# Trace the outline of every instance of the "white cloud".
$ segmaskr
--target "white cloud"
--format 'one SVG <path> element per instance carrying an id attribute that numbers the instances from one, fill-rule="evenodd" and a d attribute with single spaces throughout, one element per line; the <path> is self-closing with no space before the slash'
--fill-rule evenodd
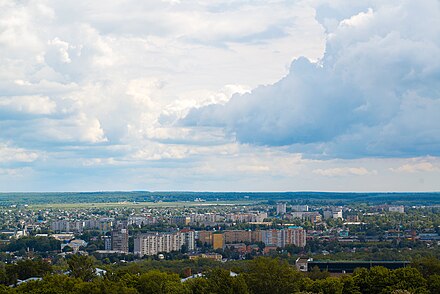
<path id="1" fill-rule="evenodd" d="M 359 176 L 372 175 L 377 174 L 377 171 L 370 171 L 367 169 L 363 167 L 345 167 L 341 168 L 337 168 L 321 169 L 316 169 L 312 172 L 318 175 L 330 177 L 347 176 Z"/>
<path id="2" fill-rule="evenodd" d="M 396 168 L 390 168 L 391 171 L 399 173 L 406 173 L 427 172 L 432 172 L 439 171 L 440 169 L 440 165 L 438 161 L 434 158 L 415 158 L 417 159 L 412 159 L 407 163 L 403 164 Z"/>
<path id="3" fill-rule="evenodd" d="M 305 58 L 299 58 L 292 63 L 289 74 L 273 85 L 258 87 L 248 94 L 234 96 L 224 105 L 212 105 L 192 110 L 183 122 L 185 126 L 202 126 L 219 127 L 234 135 L 239 142 L 268 146 L 290 146 L 293 151 L 306 153 L 313 156 L 341 158 L 388 156 L 397 157 L 440 155 L 440 120 L 436 119 L 440 111 L 440 95 L 437 88 L 440 65 L 433 57 L 440 54 L 440 42 L 434 36 L 440 32 L 440 4 L 433 0 L 424 2 L 416 7 L 413 2 L 404 0 L 393 6 L 382 3 L 366 3 L 364 9 L 341 20 L 328 36 L 325 54 L 319 62 L 313 63 Z M 342 6 L 333 9 L 345 10 Z"/>
<path id="4" fill-rule="evenodd" d="M 34 161 L 38 159 L 39 157 L 38 153 L 33 151 L 29 151 L 21 148 L 17 148 L 11 147 L 6 144 L 0 144 L 0 164 L 3 163 L 29 163 Z"/>
<path id="5" fill-rule="evenodd" d="M 21 114 L 25 114 L 46 115 L 54 113 L 56 109 L 56 103 L 46 96 L 32 95 L 34 96 L 18 96 L 0 97 L 0 116 L 4 111 L 3 115 L 9 115 L 9 116 Z"/>
<path id="6" fill-rule="evenodd" d="M 327 177 L 331 173 L 362 174 L 406 164 L 398 160 L 391 163 L 347 161 L 342 163 L 305 159 L 302 153 L 312 156 L 353 157 L 378 155 L 415 156 L 439 149 L 436 119 L 439 109 L 436 88 L 439 64 L 432 56 L 438 56 L 438 7 L 429 0 L 421 4 L 386 5 L 381 2 L 312 1 L 318 6 L 317 12 L 305 1 L 136 1 L 132 0 L 112 1 L 0 1 L 0 142 L 9 142 L 0 146 L 1 189 L 74 189 L 197 189 L 248 189 L 255 190 L 302 189 L 315 186 L 317 177 L 328 187 L 345 177 Z M 177 125 L 193 108 L 205 113 L 188 125 Z M 22 181 L 10 181 L 12 174 L 25 175 Z M 16 166 L 31 166 L 30 170 L 18 170 Z M 291 61 L 305 55 L 307 59 L 299 59 L 289 68 Z M 429 175 L 424 181 L 435 186 Z M 390 173 L 398 178 L 406 173 Z M 286 74 L 284 80 L 270 87 Z M 353 183 L 361 177 L 350 177 Z M 322 170 L 322 176 L 313 170 Z"/>

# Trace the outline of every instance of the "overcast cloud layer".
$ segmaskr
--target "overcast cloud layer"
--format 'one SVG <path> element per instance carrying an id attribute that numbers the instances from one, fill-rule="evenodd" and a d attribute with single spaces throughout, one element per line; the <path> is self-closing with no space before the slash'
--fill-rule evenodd
<path id="1" fill-rule="evenodd" d="M 440 5 L 438 1 L 395 1 L 392 5 L 377 1 L 161 1 L 16 1 L 0 0 L 0 191 L 101 190 L 248 190 L 252 191 L 285 190 L 399 190 L 440 190 L 440 59 Z"/>

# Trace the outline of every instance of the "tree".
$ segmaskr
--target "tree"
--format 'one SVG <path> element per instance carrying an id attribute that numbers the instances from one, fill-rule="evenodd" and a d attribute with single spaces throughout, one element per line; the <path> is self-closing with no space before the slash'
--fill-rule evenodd
<path id="1" fill-rule="evenodd" d="M 424 277 L 428 277 L 431 275 L 440 275 L 440 260 L 434 257 L 424 257 L 426 258 L 419 259 L 413 262 L 412 266 L 416 268 L 421 272 Z"/>
<path id="2" fill-rule="evenodd" d="M 373 294 L 382 293 L 383 290 L 392 284 L 391 279 L 391 273 L 387 268 L 383 267 L 372 267 L 370 270 L 363 268 L 356 270 L 353 276 L 356 285 L 361 289 L 361 293 L 366 294 Z"/>
<path id="3" fill-rule="evenodd" d="M 440 275 L 431 275 L 428 279 L 428 283 L 429 291 L 432 293 L 440 293 Z"/>
<path id="4" fill-rule="evenodd" d="M 250 262 L 247 273 L 244 276 L 248 288 L 251 293 L 266 293 L 277 294 L 294 293 L 299 291 L 301 279 L 302 275 L 298 272 L 286 262 L 278 259 L 274 259 L 259 257 Z"/>
<path id="5" fill-rule="evenodd" d="M 392 284 L 389 288 L 393 290 L 407 290 L 413 293 L 420 293 L 427 292 L 427 285 L 426 281 L 418 270 L 414 268 L 406 267 L 407 268 L 402 268 L 391 271 L 391 280 Z"/>
<path id="6" fill-rule="evenodd" d="M 139 277 L 138 284 L 136 288 L 141 294 L 143 293 L 147 294 L 152 293 L 163 294 L 180 293 L 184 293 L 185 289 L 179 278 L 178 274 L 170 274 L 162 272 L 155 270 L 143 274 Z"/>
<path id="7" fill-rule="evenodd" d="M 91 281 L 92 279 L 96 277 L 96 270 L 94 265 L 94 261 L 91 257 L 87 256 L 77 255 L 72 255 L 70 259 L 67 262 L 69 266 L 70 274 L 70 276 L 81 279 L 82 280 L 88 282 L 86 281 Z"/>
<path id="8" fill-rule="evenodd" d="M 330 273 L 327 271 L 321 271 L 318 266 L 314 266 L 312 269 L 312 271 L 307 273 L 307 276 L 311 279 L 313 280 L 324 279 L 330 276 Z"/>
<path id="9" fill-rule="evenodd" d="M 207 275 L 208 287 L 208 293 L 228 294 L 241 293 L 248 293 L 247 285 L 242 276 L 231 277 L 230 271 L 218 268 L 211 270 Z"/>
<path id="10" fill-rule="evenodd" d="M 311 287 L 312 292 L 316 293 L 329 294 L 342 294 L 343 292 L 343 285 L 342 281 L 338 278 L 331 277 L 327 277 L 327 278 L 314 281 Z"/>
<path id="11" fill-rule="evenodd" d="M 192 278 L 183 283 L 187 290 L 188 289 L 190 293 L 195 294 L 200 294 L 209 293 L 209 284 L 207 279 L 205 278 Z"/>

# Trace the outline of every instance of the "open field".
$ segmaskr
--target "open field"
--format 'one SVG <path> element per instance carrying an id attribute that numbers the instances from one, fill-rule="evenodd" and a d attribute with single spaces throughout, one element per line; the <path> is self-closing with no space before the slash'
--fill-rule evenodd
<path id="1" fill-rule="evenodd" d="M 187 192 L 183 191 L 165 192 L 152 192 L 144 191 L 122 192 L 68 192 L 34 193 L 0 193 L 0 206 L 7 207 L 14 205 L 27 205 L 34 208 L 45 208 L 50 207 L 57 208 L 104 207 L 171 207 L 217 205 L 237 205 L 264 202 L 273 203 L 280 201 L 286 201 L 299 204 L 303 203 L 321 205 L 341 205 L 357 203 L 368 204 L 435 205 L 440 205 L 440 193 L 436 192 L 404 193 L 352 193 L 330 192 L 227 192 Z M 195 199 L 203 199 L 205 202 L 196 202 Z"/>
<path id="2" fill-rule="evenodd" d="M 28 208 L 33 209 L 45 209 L 49 208 L 56 209 L 66 209 L 89 208 L 118 208 L 122 207 L 127 208 L 161 208 L 168 207 L 172 208 L 177 207 L 188 207 L 225 206 L 229 206 L 250 205 L 258 203 L 253 201 L 227 201 L 187 202 L 181 202 L 175 201 L 177 202 L 112 202 L 104 203 L 106 202 L 94 203 L 53 203 L 43 204 L 29 205 Z"/>

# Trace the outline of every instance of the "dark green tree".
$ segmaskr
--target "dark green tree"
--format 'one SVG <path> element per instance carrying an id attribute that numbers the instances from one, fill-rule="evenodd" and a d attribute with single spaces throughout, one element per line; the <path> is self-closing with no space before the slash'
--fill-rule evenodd
<path id="1" fill-rule="evenodd" d="M 247 271 L 244 276 L 247 285 L 250 292 L 257 294 L 261 293 L 282 294 L 293 293 L 298 292 L 300 288 L 302 275 L 286 262 L 278 259 L 273 259 L 260 257 L 251 261 Z"/>
<path id="2" fill-rule="evenodd" d="M 95 267 L 93 258 L 86 256 L 75 254 L 77 255 L 72 255 L 68 260 L 67 262 L 69 267 L 70 272 L 70 276 L 81 279 L 82 280 L 87 282 L 93 280 L 96 276 L 96 269 Z"/>

